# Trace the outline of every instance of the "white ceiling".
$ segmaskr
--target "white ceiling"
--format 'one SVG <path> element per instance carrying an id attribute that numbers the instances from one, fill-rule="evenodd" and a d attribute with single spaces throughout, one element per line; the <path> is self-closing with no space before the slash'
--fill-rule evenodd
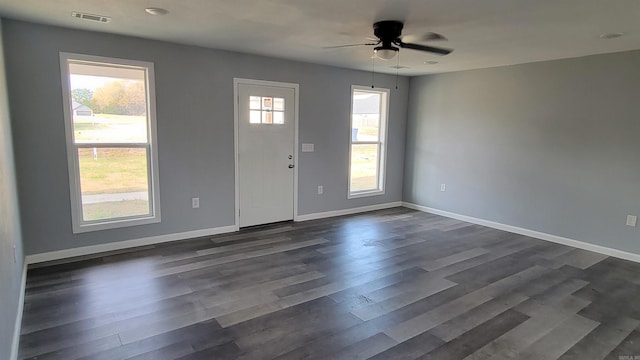
<path id="1" fill-rule="evenodd" d="M 506 65 L 629 50 L 640 48 L 640 0 L 634 0 L 130 0 L 0 0 L 0 16 L 74 28 L 129 35 L 195 45 L 278 57 L 363 70 L 371 70 L 371 47 L 323 49 L 327 46 L 366 42 L 372 34 L 372 23 L 379 20 L 400 20 L 405 22 L 405 35 L 433 31 L 445 35 L 450 41 L 426 44 L 454 48 L 454 53 L 444 57 L 403 49 L 400 56 L 401 74 L 414 75 Z M 71 18 L 72 10 L 108 16 L 113 19 L 109 24 L 102 24 Z M 396 60 L 387 61 L 376 60 L 376 71 L 395 73 Z M 170 11 L 169 15 L 153 17 L 145 13 L 145 7 L 161 7 Z M 599 39 L 600 34 L 624 31 L 625 36 L 610 40 Z M 440 61 L 435 65 L 424 64 L 429 60 Z"/>

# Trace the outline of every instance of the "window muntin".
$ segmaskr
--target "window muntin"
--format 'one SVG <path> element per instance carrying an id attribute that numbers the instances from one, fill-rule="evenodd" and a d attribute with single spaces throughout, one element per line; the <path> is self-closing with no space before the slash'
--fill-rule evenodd
<path id="1" fill-rule="evenodd" d="M 152 63 L 62 53 L 61 58 L 69 167 L 74 232 L 81 232 L 136 225 L 160 221 L 155 126 L 155 104 L 153 70 Z"/>
<path id="2" fill-rule="evenodd" d="M 375 89 L 353 86 L 352 93 L 350 151 L 349 182 L 349 198 L 384 194 L 384 167 L 386 151 L 385 145 L 385 139 L 387 123 L 387 114 L 389 91 L 385 89 Z"/>

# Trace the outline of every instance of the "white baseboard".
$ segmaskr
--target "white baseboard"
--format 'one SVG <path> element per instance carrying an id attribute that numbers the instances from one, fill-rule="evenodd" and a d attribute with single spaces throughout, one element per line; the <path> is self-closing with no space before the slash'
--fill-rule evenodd
<path id="1" fill-rule="evenodd" d="M 177 233 L 148 237 L 118 242 L 69 249 L 30 255 L 26 257 L 26 264 L 32 264 L 74 257 L 95 254 L 105 252 L 161 243 L 214 235 L 239 231 L 236 225 L 227 226 Z"/>
<path id="2" fill-rule="evenodd" d="M 299 215 L 293 220 L 298 221 L 305 221 L 339 216 L 359 213 L 390 208 L 402 206 L 402 202 L 390 202 L 392 203 L 387 203 L 367 206 L 347 209 L 337 210 L 325 212 L 308 214 L 303 215 Z"/>
<path id="3" fill-rule="evenodd" d="M 637 254 L 590 243 L 554 235 L 514 226 L 454 213 L 437 209 L 414 204 L 403 201 L 402 206 L 413 209 L 463 221 L 484 226 L 527 236 L 565 245 L 606 255 L 622 259 L 640 263 L 640 254 Z"/>
<path id="4" fill-rule="evenodd" d="M 162 235 L 111 243 L 80 247 L 50 252 L 28 255 L 26 258 L 26 264 L 33 264 L 63 259 L 94 254 L 142 246 L 151 245 L 167 242 L 183 240 L 226 233 L 234 232 L 239 230 L 238 226 L 234 225 L 228 226 L 177 233 Z M 304 221 L 371 211 L 402 206 L 402 202 L 387 203 L 355 208 L 331 211 L 327 212 L 302 215 L 297 216 L 294 221 Z"/>
<path id="5" fill-rule="evenodd" d="M 27 264 L 25 260 L 23 268 L 21 280 L 19 300 L 14 327 L 14 330 L 12 344 L 10 358 L 12 360 L 18 360 L 19 343 L 21 332 L 21 328 L 24 306 L 26 287 Z"/>

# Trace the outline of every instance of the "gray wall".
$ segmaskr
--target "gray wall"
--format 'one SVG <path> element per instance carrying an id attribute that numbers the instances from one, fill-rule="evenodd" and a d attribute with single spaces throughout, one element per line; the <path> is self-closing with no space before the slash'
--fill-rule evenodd
<path id="1" fill-rule="evenodd" d="M 629 52 L 412 78 L 410 86 L 403 200 L 416 204 L 556 235 L 640 254 L 640 228 L 625 227 L 626 214 L 640 215 L 640 51 Z M 440 192 L 440 183 L 447 183 L 447 192 Z"/>
<path id="2" fill-rule="evenodd" d="M 31 254 L 158 235 L 232 225 L 234 221 L 233 77 L 298 83 L 300 87 L 300 143 L 315 143 L 315 153 L 300 153 L 299 166 L 299 215 L 364 206 L 402 200 L 402 178 L 403 165 L 408 85 L 408 78 L 400 78 L 399 90 L 394 90 L 395 80 L 393 76 L 376 75 L 376 86 L 391 88 L 389 128 L 386 195 L 347 200 L 350 91 L 352 84 L 369 85 L 371 77 L 369 73 L 121 36 L 72 30 L 9 20 L 4 20 L 4 35 L 18 179 L 20 183 L 20 197 L 26 253 Z M 159 161 L 162 223 L 72 235 L 59 62 L 60 51 L 150 61 L 155 63 L 159 146 Z M 200 196 L 200 209 L 191 209 L 190 197 Z M 318 185 L 324 185 L 324 195 L 316 195 Z"/>
<path id="3" fill-rule="evenodd" d="M 10 354 L 17 311 L 18 311 L 24 260 L 20 227 L 19 210 L 16 185 L 9 108 L 7 93 L 3 47 L 0 41 L 0 305 L 0 359 L 10 359 Z M 13 247 L 16 246 L 17 261 L 14 261 Z M 0 25 L 0 39 L 2 34 Z"/>

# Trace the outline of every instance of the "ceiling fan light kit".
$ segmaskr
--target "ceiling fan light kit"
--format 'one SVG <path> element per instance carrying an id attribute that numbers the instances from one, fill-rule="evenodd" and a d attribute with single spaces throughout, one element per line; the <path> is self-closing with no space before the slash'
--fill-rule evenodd
<path id="1" fill-rule="evenodd" d="M 381 46 L 375 48 L 374 51 L 375 56 L 380 59 L 385 60 L 389 60 L 395 57 L 397 52 L 399 51 L 399 49 L 395 47 L 386 48 Z"/>

